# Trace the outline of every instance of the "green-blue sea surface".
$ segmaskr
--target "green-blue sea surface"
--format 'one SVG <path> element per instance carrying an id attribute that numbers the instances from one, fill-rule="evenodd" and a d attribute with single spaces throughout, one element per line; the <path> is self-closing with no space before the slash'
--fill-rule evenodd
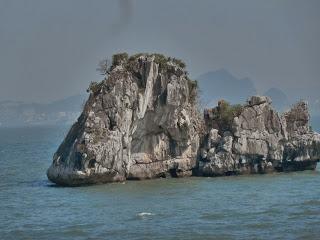
<path id="1" fill-rule="evenodd" d="M 52 156 L 67 132 L 67 128 L 55 127 L 32 127 L 22 128 L 0 129 L 0 239 L 163 239 L 320 239 L 320 170 L 311 171 L 262 175 L 222 177 L 218 178 L 202 178 L 194 177 L 182 179 L 162 179 L 109 184 L 74 188 L 56 187 L 47 180 L 45 173 L 51 162 Z"/>

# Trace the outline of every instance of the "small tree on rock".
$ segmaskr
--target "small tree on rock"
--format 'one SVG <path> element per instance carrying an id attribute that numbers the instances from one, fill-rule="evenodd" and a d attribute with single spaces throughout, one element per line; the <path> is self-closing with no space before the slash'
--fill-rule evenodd
<path id="1" fill-rule="evenodd" d="M 98 64 L 98 68 L 96 69 L 101 75 L 105 76 L 109 74 L 110 72 L 110 66 L 111 68 L 110 60 L 106 59 L 101 60 Z"/>

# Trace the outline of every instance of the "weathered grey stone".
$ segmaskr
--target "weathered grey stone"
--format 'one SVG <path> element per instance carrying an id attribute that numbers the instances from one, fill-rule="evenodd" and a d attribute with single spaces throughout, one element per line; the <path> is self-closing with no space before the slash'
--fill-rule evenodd
<path id="1" fill-rule="evenodd" d="M 113 66 L 108 79 L 101 82 L 91 94 L 78 121 L 73 125 L 66 138 L 54 156 L 53 162 L 47 173 L 49 180 L 64 185 L 74 185 L 118 181 L 123 181 L 127 179 L 140 179 L 160 177 L 170 175 L 177 177 L 190 175 L 197 164 L 197 154 L 199 147 L 199 140 L 198 127 L 200 120 L 196 107 L 194 96 L 196 90 L 193 83 L 187 76 L 180 66 L 168 59 L 167 65 L 156 63 L 155 55 L 147 56 L 142 55 L 129 61 L 119 61 L 117 66 Z"/>
<path id="2" fill-rule="evenodd" d="M 227 152 L 230 152 L 231 154 L 232 151 L 233 137 L 230 132 L 226 131 L 228 132 L 224 132 L 224 135 L 220 143 L 220 147 L 219 150 Z"/>
<path id="3" fill-rule="evenodd" d="M 273 103 L 272 102 L 270 98 L 266 96 L 252 96 L 247 102 L 249 106 L 260 105 L 264 103 L 269 104 Z"/>
<path id="4" fill-rule="evenodd" d="M 294 138 L 298 137 L 298 138 L 302 135 L 310 133 L 310 123 L 309 125 L 310 118 L 308 110 L 308 106 L 307 102 L 301 101 L 294 105 L 292 109 L 284 113 L 284 118 L 286 122 L 286 129 L 289 138 Z"/>
<path id="5" fill-rule="evenodd" d="M 203 144 L 208 147 L 208 153 L 205 161 L 199 167 L 199 173 L 203 175 L 209 175 L 213 176 L 217 175 L 230 174 L 230 171 L 237 173 L 262 173 L 266 172 L 314 169 L 320 158 L 320 135 L 309 130 L 309 116 L 307 103 L 303 102 L 299 102 L 289 111 L 281 115 L 274 111 L 271 106 L 271 101 L 268 97 L 258 96 L 253 96 L 248 101 L 239 115 L 234 117 L 232 124 L 229 128 L 232 132 L 226 131 L 222 133 L 223 137 L 219 139 L 220 143 L 218 148 L 210 148 L 212 140 L 212 130 L 209 131 L 207 142 Z M 214 115 L 207 114 L 206 124 L 210 126 L 217 126 L 220 124 L 215 122 Z M 215 109 L 205 111 L 206 113 L 217 112 Z"/>
<path id="6" fill-rule="evenodd" d="M 215 147 L 220 143 L 221 137 L 218 133 L 218 129 L 216 129 L 212 128 L 209 132 L 208 147 L 210 148 Z"/>
<path id="7" fill-rule="evenodd" d="M 222 152 L 222 151 L 215 154 L 212 154 L 209 159 L 210 160 L 209 162 L 205 162 L 201 167 L 201 171 L 202 175 L 207 176 L 216 176 L 228 174 L 233 173 L 235 173 L 236 167 L 235 168 L 236 162 L 232 153 L 228 152 Z"/>
<path id="8" fill-rule="evenodd" d="M 208 176 L 259 173 L 313 169 L 320 158 L 320 135 L 309 130 L 309 116 L 307 103 L 299 102 L 289 111 L 281 115 L 272 109 L 270 98 L 262 96 L 252 96 L 243 107 L 234 108 L 233 112 L 223 112 L 227 102 L 221 101 L 216 109 L 205 110 L 203 121 L 198 113 L 196 103 L 197 88 L 195 83 L 188 78 L 185 71 L 177 61 L 157 55 L 142 55 L 120 60 L 111 68 L 109 77 L 100 83 L 91 84 L 91 93 L 82 113 L 54 155 L 52 164 L 47 172 L 48 179 L 58 184 L 72 186 L 87 184 L 121 181 L 128 179 L 147 179 L 161 177 L 185 177 L 193 174 Z"/>

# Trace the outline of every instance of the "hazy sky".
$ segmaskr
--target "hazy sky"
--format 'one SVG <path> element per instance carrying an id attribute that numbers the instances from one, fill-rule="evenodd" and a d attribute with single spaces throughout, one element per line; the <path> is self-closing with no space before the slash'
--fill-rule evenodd
<path id="1" fill-rule="evenodd" d="M 102 1 L 76 0 L 0 0 L 0 100 L 16 100 L 45 102 L 85 92 L 90 81 L 98 81 L 101 77 L 95 71 L 98 61 L 120 51 L 126 51 L 130 53 L 143 52 L 158 52 L 182 58 L 187 64 L 192 78 L 208 71 L 225 68 L 238 77 L 250 77 L 259 91 L 263 92 L 270 87 L 277 87 L 297 98 L 311 97 L 317 100 L 320 87 L 320 0 L 219 0 L 184 0 L 139 0 L 135 1 L 125 0 Z"/>

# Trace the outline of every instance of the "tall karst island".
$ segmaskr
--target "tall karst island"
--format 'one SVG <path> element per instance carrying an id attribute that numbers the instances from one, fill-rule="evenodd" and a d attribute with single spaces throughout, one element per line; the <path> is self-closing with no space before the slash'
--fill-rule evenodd
<path id="1" fill-rule="evenodd" d="M 184 63 L 180 60 L 157 54 L 137 54 L 130 57 L 126 54 L 113 55 L 112 65 L 105 69 L 106 78 L 99 83 L 92 83 L 89 88 L 90 95 L 81 114 L 54 155 L 52 164 L 47 172 L 48 179 L 59 185 L 74 186 L 86 184 L 103 183 L 136 179 L 147 179 L 164 177 L 217 176 L 241 174 L 248 174 L 315 169 L 320 157 L 320 134 L 313 132 L 309 125 L 308 105 L 304 102 L 299 102 L 288 111 L 282 114 L 277 113 L 271 106 L 271 99 L 263 96 L 252 96 L 244 105 L 231 105 L 221 99 L 217 107 L 200 112 L 197 101 L 198 97 L 197 82 L 189 79 Z"/>

